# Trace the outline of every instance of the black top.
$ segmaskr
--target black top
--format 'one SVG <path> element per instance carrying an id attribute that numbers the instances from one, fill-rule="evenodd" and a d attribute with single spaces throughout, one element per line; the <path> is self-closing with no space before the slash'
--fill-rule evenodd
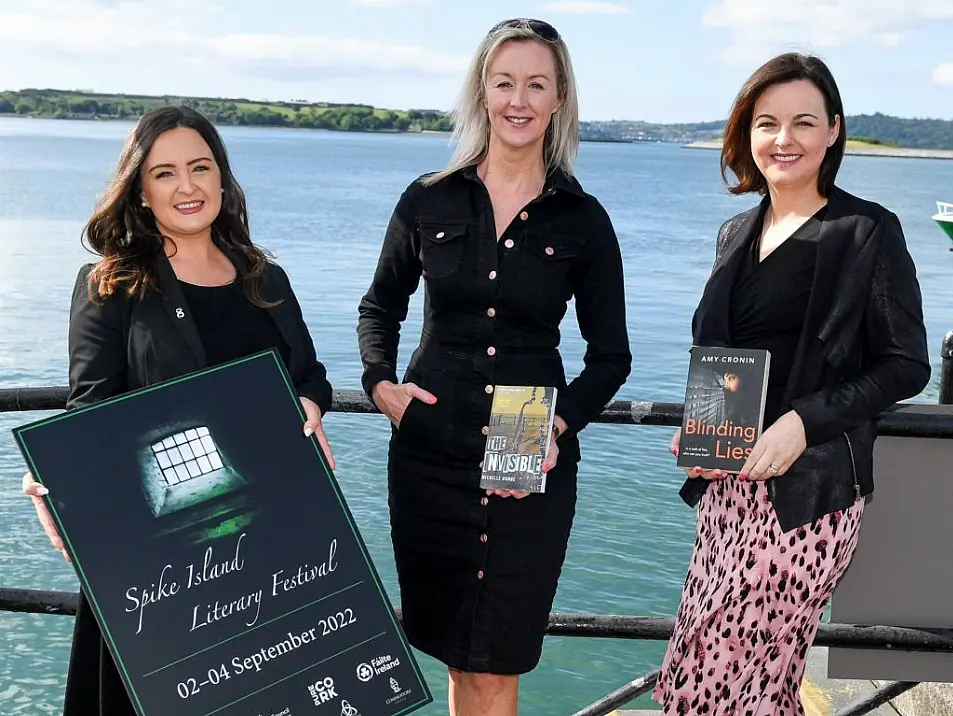
<path id="1" fill-rule="evenodd" d="M 325 414 L 332 405 L 332 390 L 323 364 L 317 360 L 314 344 L 286 272 L 276 264 L 267 264 L 260 284 L 261 296 L 275 307 L 260 310 L 241 296 L 238 284 L 229 288 L 195 288 L 196 294 L 223 291 L 222 301 L 206 300 L 185 292 L 190 288 L 178 280 L 167 258 L 163 254 L 155 262 L 162 291 L 152 291 L 139 300 L 120 291 L 108 296 L 89 296 L 88 277 L 94 265 L 84 265 L 77 276 L 70 310 L 69 345 L 70 356 L 68 410 L 85 406 L 132 390 L 151 385 L 277 345 L 298 395 L 312 399 Z M 215 305 L 234 305 L 234 313 L 224 316 L 230 328 L 216 325 Z M 243 266 L 240 258 L 232 258 L 237 267 Z"/>
<path id="2" fill-rule="evenodd" d="M 151 291 L 141 299 L 129 297 L 124 291 L 90 297 L 88 280 L 93 264 L 82 266 L 74 284 L 69 321 L 69 394 L 66 405 L 68 410 L 85 407 L 128 391 L 166 381 L 250 352 L 259 352 L 277 342 L 298 395 L 314 400 L 324 414 L 332 404 L 332 389 L 323 364 L 318 361 L 312 339 L 286 272 L 276 264 L 266 264 L 260 292 L 268 302 L 279 302 L 273 309 L 258 309 L 246 300 L 238 300 L 240 286 L 213 288 L 190 287 L 178 281 L 164 253 L 155 260 L 162 291 Z M 136 716 L 86 597 L 81 590 L 77 608 L 63 716 Z M 214 325 L 215 306 L 222 304 L 234 309 L 228 319 L 231 331 Z M 219 293 L 225 298 L 205 300 L 205 294 Z M 241 259 L 229 256 L 238 267 Z"/>
<path id="3" fill-rule="evenodd" d="M 768 427 L 785 411 L 782 406 L 783 394 L 789 378 L 808 307 L 814 277 L 818 242 L 825 210 L 825 206 L 801 226 L 763 260 L 759 261 L 760 246 L 757 240 L 752 241 L 749 250 L 740 264 L 732 290 L 729 315 L 732 347 L 766 349 L 772 353 L 763 427 Z"/>
<path id="4" fill-rule="evenodd" d="M 623 270 L 619 245 L 608 215 L 597 199 L 586 193 L 576 180 L 557 170 L 550 173 L 540 196 L 525 207 L 497 240 L 490 194 L 471 166 L 427 187 L 415 180 L 403 193 L 390 220 L 373 282 L 360 304 L 359 340 L 364 369 L 362 383 L 368 394 L 381 379 L 397 382 L 397 354 L 400 324 L 406 317 L 409 300 L 423 278 L 426 288 L 421 345 L 408 362 L 409 374 L 446 375 L 448 383 L 471 380 L 480 398 L 474 397 L 467 409 L 477 415 L 488 414 L 491 396 L 483 391 L 487 385 L 555 385 L 559 388 L 557 412 L 576 433 L 598 415 L 628 377 L 631 359 L 626 324 Z M 584 370 L 567 386 L 559 353 L 560 324 L 573 297 L 581 333 L 587 344 Z M 477 431 L 476 441 L 486 441 Z"/>
<path id="5" fill-rule="evenodd" d="M 277 349 L 285 365 L 289 365 L 290 349 L 265 309 L 250 302 L 244 292 L 240 280 L 221 286 L 200 286 L 179 281 L 199 333 L 210 366 L 217 365 L 271 348 Z"/>
<path id="6" fill-rule="evenodd" d="M 834 187 L 830 193 L 816 252 L 816 263 L 809 305 L 787 387 L 791 406 L 803 423 L 807 449 L 782 477 L 767 480 L 768 493 L 782 529 L 786 531 L 855 504 L 858 493 L 865 496 L 873 491 L 873 451 L 877 416 L 895 403 L 917 394 L 930 382 L 930 362 L 916 270 L 897 216 L 880 205 Z M 718 233 L 716 259 L 692 321 L 692 338 L 696 345 L 732 345 L 728 318 L 732 288 L 747 250 L 759 234 L 771 199 L 766 194 L 760 204 L 725 221 Z M 679 494 L 688 505 L 697 506 L 710 481 L 686 479 Z"/>

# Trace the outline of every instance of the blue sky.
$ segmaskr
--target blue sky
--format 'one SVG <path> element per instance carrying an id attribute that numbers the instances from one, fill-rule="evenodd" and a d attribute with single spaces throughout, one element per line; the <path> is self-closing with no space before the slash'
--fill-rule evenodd
<path id="1" fill-rule="evenodd" d="M 449 109 L 458 90 L 471 52 L 492 23 L 513 16 L 544 17 L 559 29 L 571 49 L 579 86 L 583 120 L 631 119 L 667 122 L 722 120 L 744 77 L 775 52 L 793 49 L 818 53 L 830 64 L 843 93 L 847 114 L 881 112 L 903 116 L 953 119 L 953 0 L 510 0 L 115 0 L 0 0 L 0 89 L 35 87 L 121 92 L 363 102 L 380 107 Z"/>

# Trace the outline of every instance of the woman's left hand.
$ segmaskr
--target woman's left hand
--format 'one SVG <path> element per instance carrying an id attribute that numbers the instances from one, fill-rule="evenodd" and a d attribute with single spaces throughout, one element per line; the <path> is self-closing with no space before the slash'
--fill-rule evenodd
<path id="1" fill-rule="evenodd" d="M 327 437 L 323 428 L 321 411 L 317 404 L 308 398 L 299 395 L 299 398 L 304 408 L 306 415 L 306 419 L 303 430 L 306 437 L 309 437 L 314 434 L 327 460 L 332 471 L 335 469 L 335 463 Z"/>
<path id="2" fill-rule="evenodd" d="M 800 416 L 792 410 L 784 414 L 762 434 L 752 450 L 739 475 L 740 480 L 762 480 L 784 474 L 806 449 L 806 437 L 803 423 Z"/>
<path id="3" fill-rule="evenodd" d="M 542 465 L 542 472 L 547 473 L 555 467 L 558 459 L 559 449 L 556 437 L 553 434 L 550 444 L 547 456 Z M 491 489 L 487 491 L 487 495 L 497 495 L 505 498 L 510 496 L 520 499 L 524 498 L 530 494 L 528 491 Z M 558 414 L 554 418 L 554 423 L 560 434 L 564 434 L 568 427 L 564 420 Z"/>

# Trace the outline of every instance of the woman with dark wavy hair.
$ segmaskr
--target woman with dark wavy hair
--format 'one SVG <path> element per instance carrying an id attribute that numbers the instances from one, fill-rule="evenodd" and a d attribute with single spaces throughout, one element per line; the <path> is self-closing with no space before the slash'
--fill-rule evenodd
<path id="1" fill-rule="evenodd" d="M 86 226 L 84 236 L 100 259 L 81 268 L 74 287 L 69 320 L 69 393 L 66 410 L 87 406 L 126 392 L 274 347 L 279 352 L 291 375 L 305 413 L 304 436 L 315 435 L 333 469 L 334 464 L 321 420 L 331 403 L 332 390 L 315 350 L 287 275 L 251 242 L 244 193 L 231 172 L 225 147 L 212 123 L 188 107 L 164 107 L 145 114 L 130 132 L 109 188 Z M 131 716 L 135 714 L 86 598 L 81 592 L 75 625 L 63 716 Z M 54 546 L 66 556 L 61 537 L 40 497 L 49 492 L 26 474 L 22 490 L 32 498 L 41 523 Z"/>

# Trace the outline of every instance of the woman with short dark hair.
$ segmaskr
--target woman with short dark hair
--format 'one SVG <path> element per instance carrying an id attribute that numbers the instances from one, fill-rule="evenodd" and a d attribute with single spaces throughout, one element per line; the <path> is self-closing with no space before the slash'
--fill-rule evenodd
<path id="1" fill-rule="evenodd" d="M 846 141 L 843 107 L 835 81 L 821 59 L 793 53 L 775 57 L 755 72 L 740 90 L 725 129 L 721 171 L 727 184 L 729 169 L 737 179 L 730 192 L 763 194 L 761 204 L 726 221 L 719 232 L 714 266 L 692 321 L 695 345 L 767 349 L 771 354 L 763 432 L 737 476 L 718 470 L 690 469 L 680 495 L 689 505 L 698 506 L 697 537 L 676 620 L 654 696 L 666 714 L 801 715 L 798 692 L 806 657 L 826 603 L 849 564 L 856 546 L 865 499 L 873 491 L 873 448 L 877 415 L 897 401 L 916 395 L 929 381 L 930 369 L 916 272 L 898 218 L 882 206 L 851 195 L 834 184 Z M 680 435 L 677 431 L 670 448 L 677 456 Z"/>

